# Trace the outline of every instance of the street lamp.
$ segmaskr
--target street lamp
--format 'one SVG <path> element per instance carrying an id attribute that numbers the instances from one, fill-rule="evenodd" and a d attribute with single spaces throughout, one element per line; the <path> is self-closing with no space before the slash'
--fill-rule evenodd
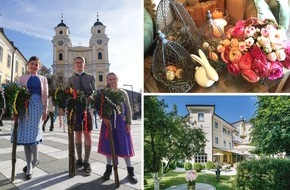
<path id="1" fill-rule="evenodd" d="M 133 85 L 125 84 L 122 86 L 130 86 L 131 87 L 132 97 L 132 101 L 133 105 L 132 103 L 133 107 L 133 111 L 132 118 L 133 120 L 137 120 L 137 116 L 135 114 L 135 109 L 134 98 Z"/>

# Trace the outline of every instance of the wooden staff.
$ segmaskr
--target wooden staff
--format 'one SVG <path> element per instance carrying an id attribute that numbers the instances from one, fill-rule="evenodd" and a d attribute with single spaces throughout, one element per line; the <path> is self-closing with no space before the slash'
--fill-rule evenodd
<path id="1" fill-rule="evenodd" d="M 120 185 L 118 173 L 117 163 L 115 151 L 114 142 L 112 131 L 112 128 L 110 120 L 107 124 L 109 129 L 109 135 L 110 145 L 112 158 L 114 171 L 115 184 L 116 190 Z"/>
<path id="2" fill-rule="evenodd" d="M 73 115 L 71 119 L 69 114 L 68 116 L 68 138 L 69 144 L 68 142 L 69 154 L 69 175 L 70 177 L 74 177 L 76 175 L 76 171 L 75 156 L 74 138 L 73 124 L 73 120 L 74 116 Z M 74 114 L 73 112 L 72 115 Z"/>
<path id="3" fill-rule="evenodd" d="M 18 116 L 14 122 L 13 137 L 12 155 L 12 165 L 11 180 L 13 182 L 15 178 L 15 172 L 16 156 L 17 141 L 17 137 L 18 123 Z"/>

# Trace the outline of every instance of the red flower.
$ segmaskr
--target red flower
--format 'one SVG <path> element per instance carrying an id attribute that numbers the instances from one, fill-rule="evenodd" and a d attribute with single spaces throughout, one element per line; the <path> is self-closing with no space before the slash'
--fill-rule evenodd
<path id="1" fill-rule="evenodd" d="M 240 73 L 240 68 L 238 64 L 228 64 L 228 67 L 227 67 L 229 71 L 235 75 L 236 75 Z"/>
<path id="2" fill-rule="evenodd" d="M 256 73 L 251 70 L 242 70 L 241 73 L 243 77 L 244 78 L 249 82 L 253 83 L 257 82 L 260 78 L 256 75 Z"/>
<path id="3" fill-rule="evenodd" d="M 253 46 L 250 51 L 252 56 L 256 59 L 261 60 L 261 61 L 266 62 L 266 55 L 259 47 L 255 46 Z"/>
<path id="4" fill-rule="evenodd" d="M 269 73 L 270 63 L 266 61 L 264 62 L 260 61 L 262 60 L 254 59 L 252 63 L 252 67 L 251 69 L 259 76 L 263 78 L 268 77 Z"/>
<path id="5" fill-rule="evenodd" d="M 249 52 L 246 52 L 242 57 L 239 63 L 238 63 L 240 68 L 242 69 L 240 70 L 247 70 L 251 69 L 251 65 L 252 65 L 253 58 Z"/>

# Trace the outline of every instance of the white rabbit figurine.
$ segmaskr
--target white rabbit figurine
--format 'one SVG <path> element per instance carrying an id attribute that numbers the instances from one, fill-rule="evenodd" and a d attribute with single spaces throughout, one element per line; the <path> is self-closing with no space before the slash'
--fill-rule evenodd
<path id="1" fill-rule="evenodd" d="M 195 79 L 198 84 L 203 87 L 210 87 L 214 82 L 218 81 L 219 77 L 216 71 L 209 63 L 204 53 L 200 48 L 199 51 L 199 57 L 193 54 L 190 55 L 193 60 L 201 64 L 203 66 L 201 67 L 196 67 L 195 75 Z"/>

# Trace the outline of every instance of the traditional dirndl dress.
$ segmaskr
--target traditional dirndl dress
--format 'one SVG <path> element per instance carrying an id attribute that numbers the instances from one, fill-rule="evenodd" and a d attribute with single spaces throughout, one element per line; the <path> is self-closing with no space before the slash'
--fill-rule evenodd
<path id="1" fill-rule="evenodd" d="M 41 120 L 43 112 L 43 109 L 41 97 L 41 84 L 39 78 L 36 76 L 31 76 L 28 80 L 27 84 L 27 88 L 28 88 L 31 95 L 29 102 L 28 111 L 28 115 L 24 112 L 19 113 L 18 120 L 17 142 L 17 145 L 35 145 L 42 141 L 42 137 Z M 11 142 L 13 142 L 13 133 L 12 131 Z"/>
<path id="2" fill-rule="evenodd" d="M 111 119 L 111 123 L 112 133 L 114 144 L 115 152 L 116 156 L 122 157 L 124 158 L 129 157 L 133 157 L 134 155 L 134 150 L 131 135 L 131 133 L 126 131 L 126 123 L 125 119 L 126 113 L 124 113 L 124 116 L 122 113 L 117 115 Z M 111 157 L 110 141 L 109 134 L 109 130 L 104 121 L 102 121 L 101 129 L 99 139 L 98 149 L 98 153 L 100 153 L 106 156 Z"/>

